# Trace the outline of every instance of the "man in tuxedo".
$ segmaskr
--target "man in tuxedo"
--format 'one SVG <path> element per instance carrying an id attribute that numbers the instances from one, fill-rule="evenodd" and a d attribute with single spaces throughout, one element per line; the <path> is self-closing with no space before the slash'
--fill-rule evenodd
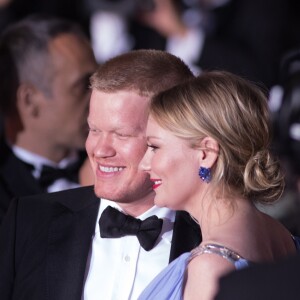
<path id="1" fill-rule="evenodd" d="M 94 177 L 94 186 L 82 187 L 59 192 L 14 199 L 0 229 L 0 289 L 1 299 L 26 299 L 71 300 L 116 299 L 136 299 L 149 282 L 171 261 L 182 253 L 190 250 L 200 243 L 201 235 L 199 228 L 186 213 L 173 211 L 166 208 L 159 208 L 154 205 L 154 193 L 149 176 L 138 167 L 147 147 L 145 133 L 147 121 L 147 110 L 151 95 L 171 87 L 193 76 L 189 68 L 178 58 L 166 52 L 155 50 L 137 50 L 112 58 L 98 68 L 91 78 L 92 91 L 88 116 L 89 134 L 86 143 L 86 147 Z"/>
<path id="2" fill-rule="evenodd" d="M 77 176 L 79 167 L 86 156 L 84 147 L 88 130 L 86 121 L 90 92 L 88 88 L 89 78 L 96 69 L 97 65 L 88 39 L 77 25 L 68 21 L 49 16 L 34 15 L 10 26 L 1 36 L 0 49 L 0 71 L 1 75 L 0 88 L 0 108 L 3 118 L 4 134 L 1 138 L 0 155 L 0 223 L 13 197 L 56 191 L 79 186 Z"/>

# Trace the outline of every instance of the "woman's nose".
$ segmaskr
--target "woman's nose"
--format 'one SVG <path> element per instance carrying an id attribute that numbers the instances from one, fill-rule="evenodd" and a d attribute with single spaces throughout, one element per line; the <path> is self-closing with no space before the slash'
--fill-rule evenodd
<path id="1" fill-rule="evenodd" d="M 150 152 L 149 148 L 148 148 L 139 164 L 139 169 L 145 171 L 150 171 L 151 169 L 151 165 Z"/>

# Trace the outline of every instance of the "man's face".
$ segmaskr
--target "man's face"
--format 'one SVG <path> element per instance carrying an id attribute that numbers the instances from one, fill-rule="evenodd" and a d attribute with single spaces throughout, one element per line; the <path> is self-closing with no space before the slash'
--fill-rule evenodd
<path id="1" fill-rule="evenodd" d="M 145 135 L 147 120 L 147 110 L 149 98 L 141 96 L 136 91 L 123 91 L 112 93 L 105 93 L 97 90 L 93 90 L 90 102 L 90 109 L 88 118 L 88 122 L 90 130 L 86 143 L 86 149 L 91 163 L 95 178 L 95 192 L 97 196 L 113 200 L 122 204 L 139 202 L 149 206 L 153 206 L 153 196 L 152 185 L 149 179 L 149 175 L 137 168 L 147 148 Z"/>
<path id="2" fill-rule="evenodd" d="M 88 113 L 88 105 L 90 96 L 89 83 L 89 77 L 95 70 L 97 66 L 92 52 L 90 47 L 85 41 L 81 41 L 73 35 L 69 34 L 63 34 L 50 42 L 50 52 L 53 71 L 52 78 L 49 83 L 51 86 L 51 94 L 44 97 L 47 98 L 43 102 L 43 106 L 41 118 L 41 131 L 45 134 L 44 138 L 48 139 L 52 145 L 66 149 L 79 148 L 83 149 L 88 131 L 86 121 Z"/>

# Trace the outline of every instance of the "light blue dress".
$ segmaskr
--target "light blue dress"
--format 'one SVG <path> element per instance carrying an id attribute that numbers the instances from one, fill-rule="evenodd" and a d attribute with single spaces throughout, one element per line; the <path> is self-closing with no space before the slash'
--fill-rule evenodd
<path id="1" fill-rule="evenodd" d="M 205 245 L 200 245 L 191 252 L 184 253 L 166 267 L 162 272 L 158 274 L 142 293 L 138 299 L 139 300 L 182 300 L 183 292 L 183 284 L 185 277 L 185 271 L 189 261 L 193 259 L 196 256 L 206 253 L 216 254 L 221 256 L 234 264 L 234 265 L 237 270 L 247 267 L 253 263 L 248 261 L 232 250 L 223 246 L 215 244 L 207 244 Z M 298 252 L 300 252 L 300 238 L 296 237 L 293 237 Z"/>

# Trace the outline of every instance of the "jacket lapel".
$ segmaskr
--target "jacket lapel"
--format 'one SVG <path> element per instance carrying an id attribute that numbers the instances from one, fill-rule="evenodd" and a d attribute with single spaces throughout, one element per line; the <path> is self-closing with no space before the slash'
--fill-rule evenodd
<path id="1" fill-rule="evenodd" d="M 76 196 L 76 200 L 67 198 L 58 203 L 56 213 L 50 226 L 48 242 L 47 265 L 47 299 L 63 300 L 68 299 L 81 300 L 86 265 L 92 237 L 95 231 L 95 226 L 100 200 L 94 194 L 93 189 L 80 189 Z"/>
<path id="2" fill-rule="evenodd" d="M 188 213 L 182 211 L 178 211 L 176 215 L 173 231 L 173 235 L 171 248 L 170 257 L 169 261 L 171 262 L 183 253 L 190 251 L 200 244 L 201 240 L 202 240 L 201 233 L 199 225 L 194 222 Z"/>
<path id="3" fill-rule="evenodd" d="M 36 181 L 27 168 L 25 164 L 16 157 L 6 143 L 2 139 L 0 142 L 0 176 L 5 183 L 12 196 L 16 196 L 18 197 L 26 195 L 30 195 L 42 193 L 43 191 L 39 186 Z"/>

